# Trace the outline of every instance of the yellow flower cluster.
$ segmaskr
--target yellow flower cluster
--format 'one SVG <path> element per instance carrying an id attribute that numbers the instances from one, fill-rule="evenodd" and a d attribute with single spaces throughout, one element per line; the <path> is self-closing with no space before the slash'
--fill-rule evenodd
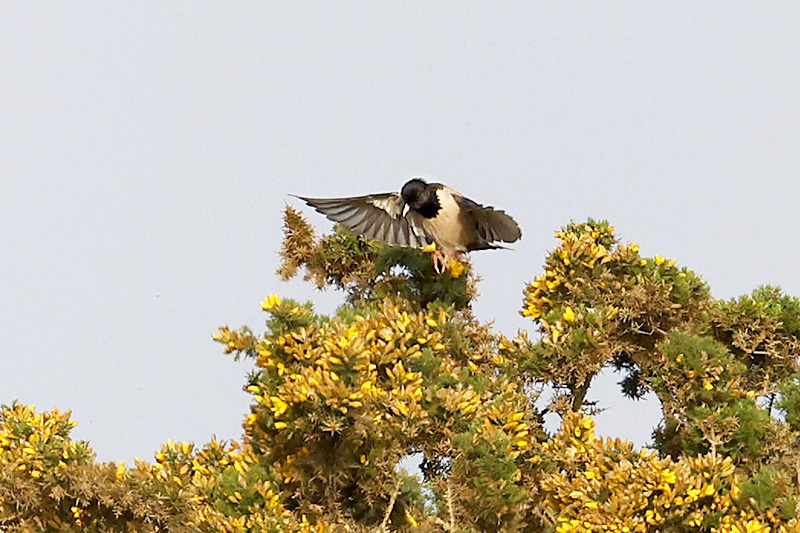
<path id="1" fill-rule="evenodd" d="M 218 333 L 212 334 L 212 338 L 217 341 L 226 344 L 225 353 L 230 353 L 236 351 L 246 351 L 253 348 L 255 340 L 253 336 L 247 332 L 239 331 L 232 331 L 226 326 L 220 328 Z"/>
<path id="2" fill-rule="evenodd" d="M 34 406 L 15 403 L 10 406 L 3 406 L 0 412 L 0 464 L 8 464 L 20 472 L 26 472 L 32 479 L 39 479 L 48 474 L 65 468 L 71 463 L 84 461 L 91 458 L 92 452 L 84 442 L 72 442 L 67 436 L 76 423 L 70 419 L 70 413 L 60 413 L 58 409 L 41 413 L 37 412 Z"/>
<path id="3" fill-rule="evenodd" d="M 553 305 L 559 290 L 569 290 L 565 285 L 578 270 L 591 269 L 597 264 L 606 264 L 614 258 L 608 247 L 615 242 L 613 235 L 614 227 L 596 227 L 587 223 L 557 232 L 556 237 L 560 239 L 560 244 L 551 254 L 544 274 L 537 276 L 527 288 L 525 302 L 521 314 L 534 320 L 539 320 Z M 566 308 L 563 319 L 571 323 L 576 317 L 574 309 Z M 553 342 L 557 342 L 558 332 Z"/>
<path id="4" fill-rule="evenodd" d="M 261 302 L 261 306 L 263 310 L 267 311 L 271 310 L 277 306 L 281 304 L 282 301 L 280 297 L 274 294 L 269 294 L 266 299 Z"/>
<path id="5" fill-rule="evenodd" d="M 673 267 L 676 262 L 658 256 L 648 264 L 639 255 L 639 245 L 632 243 L 621 245 L 613 234 L 614 228 L 606 223 L 591 221 L 581 224 L 570 224 L 555 235 L 560 239 L 558 245 L 548 256 L 543 270 L 526 288 L 521 314 L 535 321 L 542 336 L 539 348 L 543 351 L 535 357 L 543 375 L 557 383 L 572 387 L 590 382 L 593 375 L 616 357 L 638 358 L 650 349 L 649 344 L 660 340 L 653 333 L 663 334 L 697 309 L 686 305 L 688 296 L 702 291 L 702 282 Z M 651 312 L 654 308 L 666 305 L 668 312 Z M 704 382 L 707 391 L 714 388 L 713 381 Z M 525 353 L 525 343 L 520 343 L 521 351 Z"/>
<path id="6" fill-rule="evenodd" d="M 526 297 L 524 307 L 521 314 L 534 320 L 539 319 L 542 315 L 545 308 L 553 304 L 553 300 L 547 296 L 548 293 L 557 289 L 562 283 L 563 278 L 557 275 L 555 271 L 548 269 L 544 275 L 539 275 L 530 283 L 526 292 Z"/>
<path id="7" fill-rule="evenodd" d="M 781 533 L 799 530 L 799 525 L 796 519 L 792 519 L 785 525 L 780 525 L 776 528 L 771 526 L 759 519 L 751 516 L 747 513 L 742 513 L 741 516 L 735 517 L 728 515 L 722 517 L 720 526 L 711 528 L 711 533 L 769 533 L 776 532 Z"/>
<path id="8" fill-rule="evenodd" d="M 450 268 L 450 275 L 454 278 L 458 278 L 462 276 L 466 268 L 464 264 L 456 259 L 452 259 L 449 264 Z"/>
<path id="9" fill-rule="evenodd" d="M 616 229 L 612 226 L 603 229 L 591 225 L 587 223 L 572 229 L 572 231 L 558 231 L 555 236 L 561 240 L 561 246 L 554 252 L 565 266 L 578 264 L 592 269 L 596 262 L 607 263 L 610 259 L 609 252 L 606 245 L 601 242 L 605 240 L 613 240 L 612 233 Z"/>
<path id="10" fill-rule="evenodd" d="M 302 516 L 299 520 L 283 506 L 280 489 L 266 477 L 258 456 L 247 444 L 221 442 L 215 438 L 199 450 L 192 443 L 175 443 L 170 440 L 157 452 L 155 464 L 139 462 L 136 467 L 150 470 L 150 475 L 156 478 L 168 480 L 185 493 L 191 494 L 192 511 L 195 525 L 201 529 L 207 528 L 226 533 L 238 533 L 242 531 L 285 531 L 293 533 L 320 533 L 330 530 L 325 523 L 311 524 Z M 226 484 L 225 479 L 236 480 Z"/>
<path id="11" fill-rule="evenodd" d="M 481 439 L 495 446 L 500 442 L 506 442 L 504 452 L 510 459 L 516 459 L 522 454 L 531 450 L 536 443 L 531 436 L 530 420 L 525 420 L 527 411 L 524 407 L 508 402 L 505 395 L 489 399 L 481 396 L 471 388 L 460 385 L 451 389 L 441 389 L 437 395 L 443 400 L 443 407 L 448 410 L 470 416 L 477 420 L 482 421 L 481 431 L 472 436 L 474 443 Z M 514 392 L 511 387 L 506 387 L 506 392 L 510 398 Z M 520 479 L 511 479 L 516 482 Z"/>
<path id="12" fill-rule="evenodd" d="M 459 383 L 457 386 L 453 387 L 444 388 L 437 393 L 438 398 L 442 401 L 442 406 L 447 410 L 454 413 L 458 412 L 465 415 L 470 415 L 476 412 L 481 405 L 482 401 L 481 395 L 472 388 Z"/>
<path id="13" fill-rule="evenodd" d="M 531 444 L 529 436 L 530 431 L 527 422 L 523 421 L 524 412 L 518 411 L 508 416 L 507 422 L 503 425 L 503 429 L 507 432 L 512 435 L 512 446 L 513 444 L 512 456 L 516 457 L 520 453 L 528 448 Z"/>
<path id="14" fill-rule="evenodd" d="M 352 322 L 337 320 L 321 325 L 312 324 L 281 335 L 269 335 L 262 339 L 240 341 L 235 332 L 221 330 L 217 340 L 229 344 L 255 346 L 258 366 L 264 370 L 266 378 L 272 385 L 260 384 L 247 386 L 247 391 L 252 393 L 257 405 L 263 406 L 265 410 L 255 409 L 246 422 L 247 426 L 286 430 L 296 419 L 295 407 L 305 405 L 304 409 L 323 404 L 326 409 L 349 415 L 366 410 L 365 404 L 370 403 L 370 411 L 379 410 L 376 420 L 421 416 L 424 411 L 418 404 L 423 398 L 423 375 L 407 369 L 407 362 L 419 358 L 428 346 L 435 351 L 444 349 L 436 317 L 420 313 L 410 313 L 387 301 L 383 303 L 379 316 L 356 316 Z M 447 318 L 442 310 L 438 320 L 444 322 Z M 274 311 L 274 306 L 261 306 Z"/>
<path id="15" fill-rule="evenodd" d="M 588 417 L 572 414 L 566 417 L 561 432 L 542 447 L 553 457 L 561 457 L 562 468 L 556 473 L 546 475 L 541 485 L 547 493 L 547 503 L 556 517 L 557 533 L 608 531 L 631 532 L 658 532 L 668 523 L 672 531 L 680 523 L 686 531 L 700 527 L 713 533 L 780 532 L 796 531 L 796 522 L 781 523 L 772 513 L 767 513 L 766 522 L 745 502 L 740 502 L 739 478 L 731 458 L 713 455 L 675 459 L 658 457 L 656 453 L 645 450 L 634 452 L 630 443 L 608 439 L 595 439 L 587 433 L 594 429 Z"/>

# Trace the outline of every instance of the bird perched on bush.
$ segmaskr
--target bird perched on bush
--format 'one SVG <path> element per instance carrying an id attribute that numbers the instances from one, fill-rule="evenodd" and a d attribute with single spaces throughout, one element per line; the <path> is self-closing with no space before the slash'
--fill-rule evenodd
<path id="1" fill-rule="evenodd" d="M 436 250 L 433 256 L 434 269 L 439 273 L 443 272 L 446 264 L 460 253 L 476 250 L 504 248 L 495 242 L 513 242 L 521 238 L 521 231 L 517 223 L 503 211 L 479 204 L 443 184 L 426 182 L 418 177 L 407 182 L 398 193 L 383 193 L 355 197 L 322 199 L 296 196 L 331 220 L 340 224 L 357 233 L 392 246 L 413 247 L 425 247 L 435 243 Z"/>

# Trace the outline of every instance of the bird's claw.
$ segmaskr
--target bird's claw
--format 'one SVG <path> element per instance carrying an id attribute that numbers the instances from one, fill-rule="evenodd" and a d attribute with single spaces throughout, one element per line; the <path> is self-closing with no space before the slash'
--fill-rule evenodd
<path id="1" fill-rule="evenodd" d="M 436 273 L 439 274 L 443 274 L 448 267 L 452 267 L 451 263 L 457 259 L 459 255 L 459 251 L 446 251 L 436 250 L 432 255 L 433 266 Z"/>
<path id="2" fill-rule="evenodd" d="M 445 270 L 447 263 L 447 258 L 445 254 L 440 250 L 436 250 L 432 255 L 432 259 L 434 270 L 437 274 L 443 274 Z"/>

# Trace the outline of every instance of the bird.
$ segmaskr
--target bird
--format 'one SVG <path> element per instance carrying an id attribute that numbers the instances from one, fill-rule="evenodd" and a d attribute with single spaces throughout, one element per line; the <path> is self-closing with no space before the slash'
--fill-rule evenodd
<path id="1" fill-rule="evenodd" d="M 521 238 L 521 229 L 514 219 L 503 211 L 479 204 L 444 184 L 427 182 L 416 176 L 405 183 L 399 193 L 393 192 L 341 198 L 312 198 L 293 195 L 318 211 L 332 221 L 338 223 L 356 233 L 392 246 L 422 248 L 435 244 L 435 251 L 432 258 L 434 270 L 439 274 L 443 273 L 446 265 L 460 254 L 476 250 L 505 248 L 496 242 L 512 243 Z"/>

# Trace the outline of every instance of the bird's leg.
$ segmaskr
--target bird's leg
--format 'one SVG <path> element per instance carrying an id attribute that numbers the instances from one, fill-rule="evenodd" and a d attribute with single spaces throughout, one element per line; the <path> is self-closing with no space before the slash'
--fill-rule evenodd
<path id="1" fill-rule="evenodd" d="M 458 257 L 459 253 L 457 250 L 452 250 L 442 251 L 437 249 L 432 255 L 433 266 L 436 273 L 442 274 L 450 263 L 450 261 L 454 260 Z"/>
<path id="2" fill-rule="evenodd" d="M 445 253 L 438 249 L 432 253 L 432 260 L 434 269 L 437 274 L 443 274 L 444 270 L 447 263 Z"/>

